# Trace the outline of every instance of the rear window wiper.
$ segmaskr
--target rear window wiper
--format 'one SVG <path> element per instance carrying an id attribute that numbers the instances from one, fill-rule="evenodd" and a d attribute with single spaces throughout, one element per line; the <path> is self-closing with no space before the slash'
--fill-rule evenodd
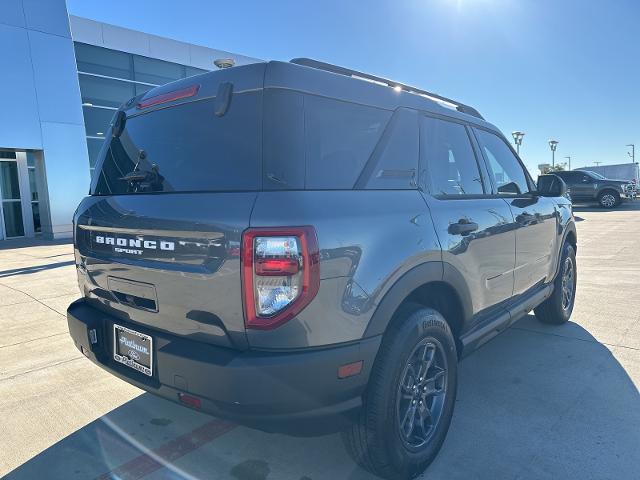
<path id="1" fill-rule="evenodd" d="M 156 163 L 151 165 L 151 170 L 144 170 L 139 168 L 140 160 L 146 158 L 146 153 L 140 150 L 139 159 L 132 171 L 119 178 L 119 180 L 127 182 L 129 191 L 136 192 L 158 191 L 162 191 L 164 178 L 159 172 L 159 167 Z"/>

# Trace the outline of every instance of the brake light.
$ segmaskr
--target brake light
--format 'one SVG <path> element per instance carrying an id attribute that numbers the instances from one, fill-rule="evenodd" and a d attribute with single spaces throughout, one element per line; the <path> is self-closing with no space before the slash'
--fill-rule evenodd
<path id="1" fill-rule="evenodd" d="M 242 277 L 246 327 L 256 329 L 271 329 L 283 324 L 295 316 L 307 306 L 316 295 L 319 289 L 320 278 L 319 265 L 319 253 L 315 230 L 312 226 L 303 227 L 255 228 L 244 231 L 242 242 Z"/>
<path id="2" fill-rule="evenodd" d="M 198 92 L 200 85 L 192 85 L 192 86 L 158 95 L 153 96 L 143 100 L 136 105 L 139 110 L 160 104 L 194 96 Z"/>

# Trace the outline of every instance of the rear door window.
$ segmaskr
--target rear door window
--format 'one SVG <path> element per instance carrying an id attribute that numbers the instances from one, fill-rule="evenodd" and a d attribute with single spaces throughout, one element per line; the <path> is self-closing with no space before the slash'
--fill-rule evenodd
<path id="1" fill-rule="evenodd" d="M 462 124 L 422 116 L 420 130 L 420 144 L 421 164 L 426 170 L 426 177 L 427 188 L 432 195 L 454 196 L 467 195 L 479 195 L 484 194 L 483 183 L 477 160 L 466 129 Z"/>
<path id="2" fill-rule="evenodd" d="M 132 116 L 126 120 L 124 131 L 117 139 L 109 133 L 107 143 L 101 151 L 92 191 L 96 195 L 107 195 L 137 193 L 168 192 L 256 190 L 260 187 L 260 174 L 261 136 L 260 92 L 235 93 L 231 106 L 223 117 L 214 116 L 214 99 L 200 100 Z M 135 171 L 138 178 L 135 182 L 127 181 Z"/>

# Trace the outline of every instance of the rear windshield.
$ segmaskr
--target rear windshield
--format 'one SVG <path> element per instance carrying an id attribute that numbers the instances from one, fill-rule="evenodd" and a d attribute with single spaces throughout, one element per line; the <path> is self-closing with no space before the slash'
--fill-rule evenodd
<path id="1" fill-rule="evenodd" d="M 98 160 L 92 191 L 93 195 L 109 195 L 139 193 L 258 190 L 260 178 L 260 92 L 235 93 L 229 109 L 221 118 L 214 115 L 214 99 L 201 100 L 161 109 L 127 118 L 123 132 L 117 139 L 110 132 Z"/>

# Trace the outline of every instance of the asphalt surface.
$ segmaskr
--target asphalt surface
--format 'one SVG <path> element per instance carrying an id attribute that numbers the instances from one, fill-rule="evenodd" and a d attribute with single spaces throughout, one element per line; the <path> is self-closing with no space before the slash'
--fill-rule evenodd
<path id="1" fill-rule="evenodd" d="M 247 480 L 278 479 L 360 479 L 373 478 L 351 463 L 337 435 L 312 438 L 298 438 L 258 432 L 194 412 L 147 394 L 107 374 L 80 355 L 67 334 L 65 308 L 78 295 L 71 246 L 64 243 L 0 242 L 0 475 L 10 479 L 156 479 L 205 478 Z M 561 327 L 541 326 L 531 314 L 463 361 L 460 367 L 458 399 L 452 425 L 442 451 L 423 477 L 432 479 L 640 479 L 640 202 L 611 212 L 589 207 L 576 209 L 579 236 L 577 302 L 571 322 Z"/>

